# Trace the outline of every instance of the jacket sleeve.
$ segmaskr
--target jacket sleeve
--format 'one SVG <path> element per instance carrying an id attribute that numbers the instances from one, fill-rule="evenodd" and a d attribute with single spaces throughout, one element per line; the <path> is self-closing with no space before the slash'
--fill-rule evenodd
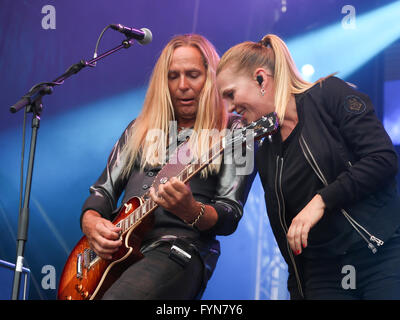
<path id="1" fill-rule="evenodd" d="M 134 121 L 132 121 L 128 126 L 114 146 L 109 157 L 105 168 L 100 176 L 94 184 L 89 188 L 90 194 L 83 205 L 80 220 L 82 222 L 83 213 L 89 209 L 97 211 L 102 217 L 111 220 L 113 211 L 117 208 L 118 200 L 122 193 L 127 182 L 126 178 L 122 177 L 122 170 L 124 167 L 126 159 L 122 152 L 124 146 L 128 138 L 129 130 Z"/>
<path id="2" fill-rule="evenodd" d="M 338 128 L 341 139 L 348 151 L 352 155 L 352 159 L 348 159 L 348 169 L 339 174 L 335 180 L 319 192 L 328 208 L 335 209 L 351 205 L 382 188 L 396 175 L 398 168 L 398 159 L 392 143 L 381 122 L 377 117 L 372 104 L 368 96 L 356 90 L 345 82 L 333 76 L 322 83 L 322 92 L 324 105 Z"/>
<path id="3" fill-rule="evenodd" d="M 243 208 L 245 204 L 253 181 L 255 177 L 256 171 L 253 166 L 245 175 L 244 171 L 240 171 L 240 166 L 233 158 L 233 161 L 226 161 L 224 160 L 221 166 L 215 197 L 210 205 L 215 209 L 218 215 L 217 223 L 209 230 L 206 232 L 218 235 L 228 235 L 234 233 L 243 214 Z M 235 129 L 241 127 L 240 121 L 237 117 L 230 129 Z M 253 156 L 254 156 L 254 151 L 246 150 Z M 250 165 L 254 163 L 253 160 L 251 164 L 246 162 L 244 165 Z"/>

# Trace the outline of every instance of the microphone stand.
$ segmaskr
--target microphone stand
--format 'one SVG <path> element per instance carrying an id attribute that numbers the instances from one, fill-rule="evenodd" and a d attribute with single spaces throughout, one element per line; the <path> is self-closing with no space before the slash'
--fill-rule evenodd
<path id="1" fill-rule="evenodd" d="M 78 63 L 73 65 L 63 74 L 51 82 L 40 83 L 36 85 L 14 105 L 10 109 L 10 113 L 15 113 L 25 107 L 27 113 L 32 113 L 32 131 L 27 173 L 25 186 L 23 207 L 19 213 L 18 224 L 16 260 L 13 283 L 12 294 L 12 300 L 18 300 L 24 255 L 24 250 L 27 238 L 29 219 L 29 203 L 30 199 L 33 170 L 38 130 L 40 126 L 40 116 L 43 109 L 42 99 L 44 95 L 52 94 L 54 86 L 63 84 L 66 79 L 77 73 L 85 67 L 89 66 L 94 67 L 96 61 L 100 60 L 107 56 L 116 52 L 123 48 L 127 49 L 134 43 L 134 38 L 127 38 L 118 46 L 89 61 L 82 60 Z"/>

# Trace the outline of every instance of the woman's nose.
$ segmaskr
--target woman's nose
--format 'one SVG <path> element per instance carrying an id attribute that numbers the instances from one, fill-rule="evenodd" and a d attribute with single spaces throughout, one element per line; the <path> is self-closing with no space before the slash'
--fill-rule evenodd
<path id="1" fill-rule="evenodd" d="M 235 105 L 233 103 L 229 102 L 228 105 L 228 112 L 232 112 L 235 111 Z"/>

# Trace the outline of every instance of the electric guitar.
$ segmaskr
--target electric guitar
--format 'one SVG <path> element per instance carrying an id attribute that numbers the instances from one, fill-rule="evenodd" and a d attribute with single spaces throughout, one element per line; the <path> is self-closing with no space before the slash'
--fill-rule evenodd
<path id="1" fill-rule="evenodd" d="M 120 237 L 123 243 L 117 252 L 112 255 L 112 260 L 105 260 L 99 257 L 91 248 L 87 238 L 83 236 L 71 252 L 65 265 L 60 279 L 57 298 L 61 300 L 86 300 L 101 299 L 105 292 L 118 278 L 125 269 L 143 257 L 140 251 L 141 242 L 146 232 L 152 228 L 153 220 L 153 211 L 159 206 L 149 197 L 142 196 L 132 198 L 122 205 L 112 224 L 122 229 Z M 152 184 L 156 191 L 159 185 L 166 183 L 171 177 L 176 177 L 185 183 L 225 151 L 242 145 L 250 138 L 256 140 L 266 136 L 270 136 L 278 130 L 278 120 L 275 113 L 270 113 L 245 127 L 233 130 L 210 148 L 199 160 L 183 164 L 171 160 L 159 171 Z M 179 146 L 178 151 L 183 147 Z"/>

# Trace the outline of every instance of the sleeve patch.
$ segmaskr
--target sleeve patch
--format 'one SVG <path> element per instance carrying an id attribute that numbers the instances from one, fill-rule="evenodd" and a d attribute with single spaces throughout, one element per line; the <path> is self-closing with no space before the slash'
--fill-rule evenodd
<path id="1" fill-rule="evenodd" d="M 355 114 L 359 114 L 363 113 L 366 109 L 366 105 L 364 101 L 359 97 L 354 95 L 349 95 L 351 96 L 347 96 L 345 99 L 344 107 L 347 112 Z"/>

